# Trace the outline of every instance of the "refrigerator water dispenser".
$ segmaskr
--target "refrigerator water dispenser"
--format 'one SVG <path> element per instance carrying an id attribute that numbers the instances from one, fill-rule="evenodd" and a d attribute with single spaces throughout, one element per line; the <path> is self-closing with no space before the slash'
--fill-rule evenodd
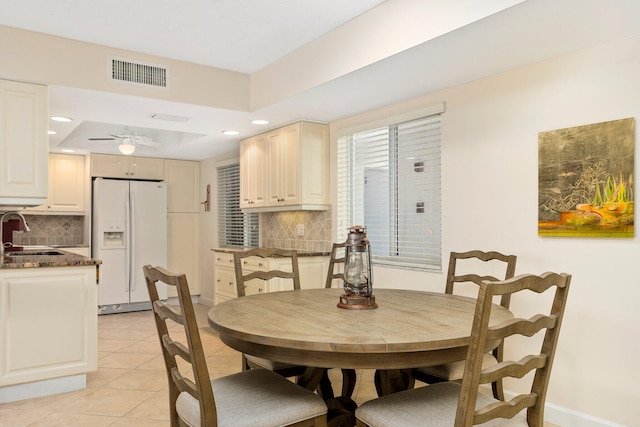
<path id="1" fill-rule="evenodd" d="M 102 229 L 102 239 L 101 246 L 103 249 L 118 248 L 125 248 L 125 223 L 105 223 Z"/>

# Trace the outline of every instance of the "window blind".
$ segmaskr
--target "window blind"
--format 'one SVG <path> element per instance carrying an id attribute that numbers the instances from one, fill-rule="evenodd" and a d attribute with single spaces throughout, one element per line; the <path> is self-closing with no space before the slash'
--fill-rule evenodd
<path id="1" fill-rule="evenodd" d="M 242 247 L 257 247 L 259 244 L 259 215 L 256 213 L 243 213 L 240 208 L 240 177 L 239 164 L 230 164 L 232 165 L 221 166 L 217 168 L 218 223 L 218 244 L 223 247 L 233 246 Z"/>
<path id="2" fill-rule="evenodd" d="M 441 114 L 430 116 L 356 133 L 338 138 L 337 151 L 337 209 L 339 240 L 346 240 L 347 228 L 352 225 L 365 225 L 370 243 L 374 264 L 423 269 L 441 269 L 441 222 L 440 213 L 441 191 L 440 185 L 441 171 Z"/>

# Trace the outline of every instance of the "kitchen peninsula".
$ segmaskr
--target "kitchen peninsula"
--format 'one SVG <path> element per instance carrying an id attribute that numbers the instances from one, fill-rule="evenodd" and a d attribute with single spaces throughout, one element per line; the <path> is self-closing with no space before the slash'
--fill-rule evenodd
<path id="1" fill-rule="evenodd" d="M 44 247 L 32 248 L 25 247 L 22 251 L 6 251 L 0 262 L 0 403 L 86 388 L 86 373 L 97 369 L 97 280 L 100 261 L 58 249 Z"/>

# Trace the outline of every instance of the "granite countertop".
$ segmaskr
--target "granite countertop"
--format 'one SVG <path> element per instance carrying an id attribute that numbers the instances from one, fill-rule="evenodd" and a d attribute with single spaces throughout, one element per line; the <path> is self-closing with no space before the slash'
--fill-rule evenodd
<path id="1" fill-rule="evenodd" d="M 0 261 L 0 269 L 38 268 L 53 267 L 88 266 L 101 264 L 102 261 L 64 251 L 62 248 L 55 248 L 49 247 L 49 249 L 43 248 L 33 249 L 29 248 L 22 251 L 16 251 L 6 252 Z M 58 252 L 59 254 L 52 255 L 42 254 L 48 252 Z"/>
<path id="2" fill-rule="evenodd" d="M 330 256 L 332 252 L 328 251 L 314 251 L 298 250 L 296 249 L 298 257 L 311 256 Z M 255 248 L 234 248 L 230 247 L 228 248 L 212 248 L 211 250 L 215 252 L 226 253 L 232 253 L 240 251 L 244 251 Z"/>

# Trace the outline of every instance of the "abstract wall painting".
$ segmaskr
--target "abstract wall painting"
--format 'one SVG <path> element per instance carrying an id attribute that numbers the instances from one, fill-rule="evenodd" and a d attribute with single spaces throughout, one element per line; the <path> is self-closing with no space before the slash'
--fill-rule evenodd
<path id="1" fill-rule="evenodd" d="M 634 236 L 634 187 L 635 118 L 627 118 L 606 122 L 542 132 L 538 135 L 539 149 L 538 165 L 539 169 L 538 236 L 587 237 L 613 237 L 628 238 Z"/>

